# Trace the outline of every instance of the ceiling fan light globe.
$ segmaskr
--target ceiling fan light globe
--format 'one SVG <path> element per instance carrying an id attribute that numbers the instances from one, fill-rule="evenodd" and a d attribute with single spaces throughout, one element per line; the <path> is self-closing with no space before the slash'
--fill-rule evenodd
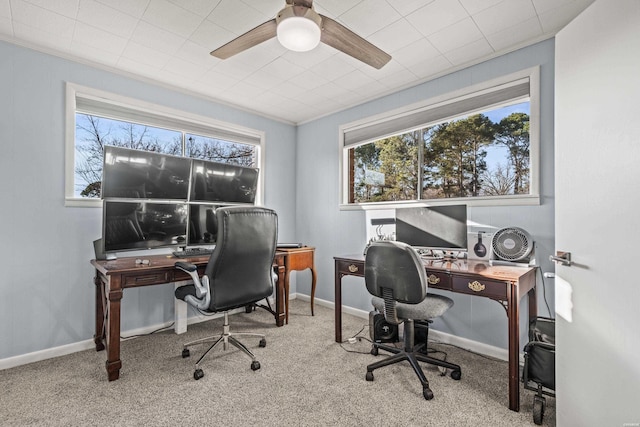
<path id="1" fill-rule="evenodd" d="M 321 31 L 319 26 L 312 20 L 302 16 L 291 16 L 279 22 L 277 28 L 277 38 L 281 45 L 287 49 L 298 52 L 305 52 L 313 49 L 319 44 L 321 36 Z"/>

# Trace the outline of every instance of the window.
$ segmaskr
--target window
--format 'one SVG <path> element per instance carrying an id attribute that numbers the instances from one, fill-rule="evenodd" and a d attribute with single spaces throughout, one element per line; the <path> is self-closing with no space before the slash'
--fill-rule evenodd
<path id="1" fill-rule="evenodd" d="M 537 69 L 478 86 L 419 105 L 341 127 L 343 205 L 363 207 L 381 205 L 415 203 L 444 204 L 463 201 L 469 205 L 516 204 L 539 203 L 537 167 L 538 149 L 538 128 Z"/>
<path id="2" fill-rule="evenodd" d="M 105 145 L 111 145 L 252 167 L 262 168 L 261 158 L 264 136 L 259 132 L 216 122 L 209 118 L 198 116 L 79 86 L 67 84 L 67 128 L 66 205 L 77 206 L 102 206 L 99 202 L 103 160 L 103 149 Z M 262 199 L 260 190 L 255 202 Z"/>

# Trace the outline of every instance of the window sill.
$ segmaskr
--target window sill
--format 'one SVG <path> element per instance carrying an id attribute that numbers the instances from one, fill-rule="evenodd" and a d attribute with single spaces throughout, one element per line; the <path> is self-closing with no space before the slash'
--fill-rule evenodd
<path id="1" fill-rule="evenodd" d="M 512 195 L 512 196 L 461 198 L 434 199 L 430 200 L 397 202 L 393 201 L 387 202 L 356 203 L 339 205 L 339 210 L 369 210 L 390 209 L 406 207 L 427 206 L 442 206 L 458 204 L 465 204 L 470 207 L 512 206 L 531 206 L 540 205 L 540 195 Z"/>
<path id="2" fill-rule="evenodd" d="M 82 198 L 66 197 L 64 207 L 78 207 L 95 208 L 102 207 L 102 200 L 98 198 Z"/>

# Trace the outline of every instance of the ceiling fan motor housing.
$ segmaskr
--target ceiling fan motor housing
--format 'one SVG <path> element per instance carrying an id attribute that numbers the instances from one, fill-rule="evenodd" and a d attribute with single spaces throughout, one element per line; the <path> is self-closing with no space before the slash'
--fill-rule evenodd
<path id="1" fill-rule="evenodd" d="M 492 241 L 493 253 L 499 258 L 506 261 L 521 261 L 526 259 L 531 254 L 533 247 L 533 242 L 529 233 L 523 229 L 518 227 L 509 227 L 498 230 L 494 235 Z"/>

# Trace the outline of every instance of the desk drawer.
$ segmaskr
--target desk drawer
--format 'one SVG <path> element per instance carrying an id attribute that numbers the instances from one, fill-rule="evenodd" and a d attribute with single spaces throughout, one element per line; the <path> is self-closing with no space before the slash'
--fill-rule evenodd
<path id="1" fill-rule="evenodd" d="M 500 281 L 489 280 L 478 277 L 471 277 L 457 276 L 452 279 L 453 291 L 463 293 L 505 300 L 507 296 L 507 283 Z"/>
<path id="2" fill-rule="evenodd" d="M 428 270 L 426 271 L 428 286 L 430 288 L 450 290 L 451 288 L 451 276 L 447 272 L 439 271 Z"/>
<path id="3" fill-rule="evenodd" d="M 338 260 L 336 263 L 336 268 L 338 272 L 343 275 L 349 275 L 360 276 L 364 277 L 364 261 L 348 261 Z"/>
<path id="4" fill-rule="evenodd" d="M 157 271 L 155 272 L 150 272 L 146 274 L 124 275 L 123 278 L 123 287 L 131 287 L 142 286 L 167 283 L 171 281 L 168 272 L 162 272 Z"/>

